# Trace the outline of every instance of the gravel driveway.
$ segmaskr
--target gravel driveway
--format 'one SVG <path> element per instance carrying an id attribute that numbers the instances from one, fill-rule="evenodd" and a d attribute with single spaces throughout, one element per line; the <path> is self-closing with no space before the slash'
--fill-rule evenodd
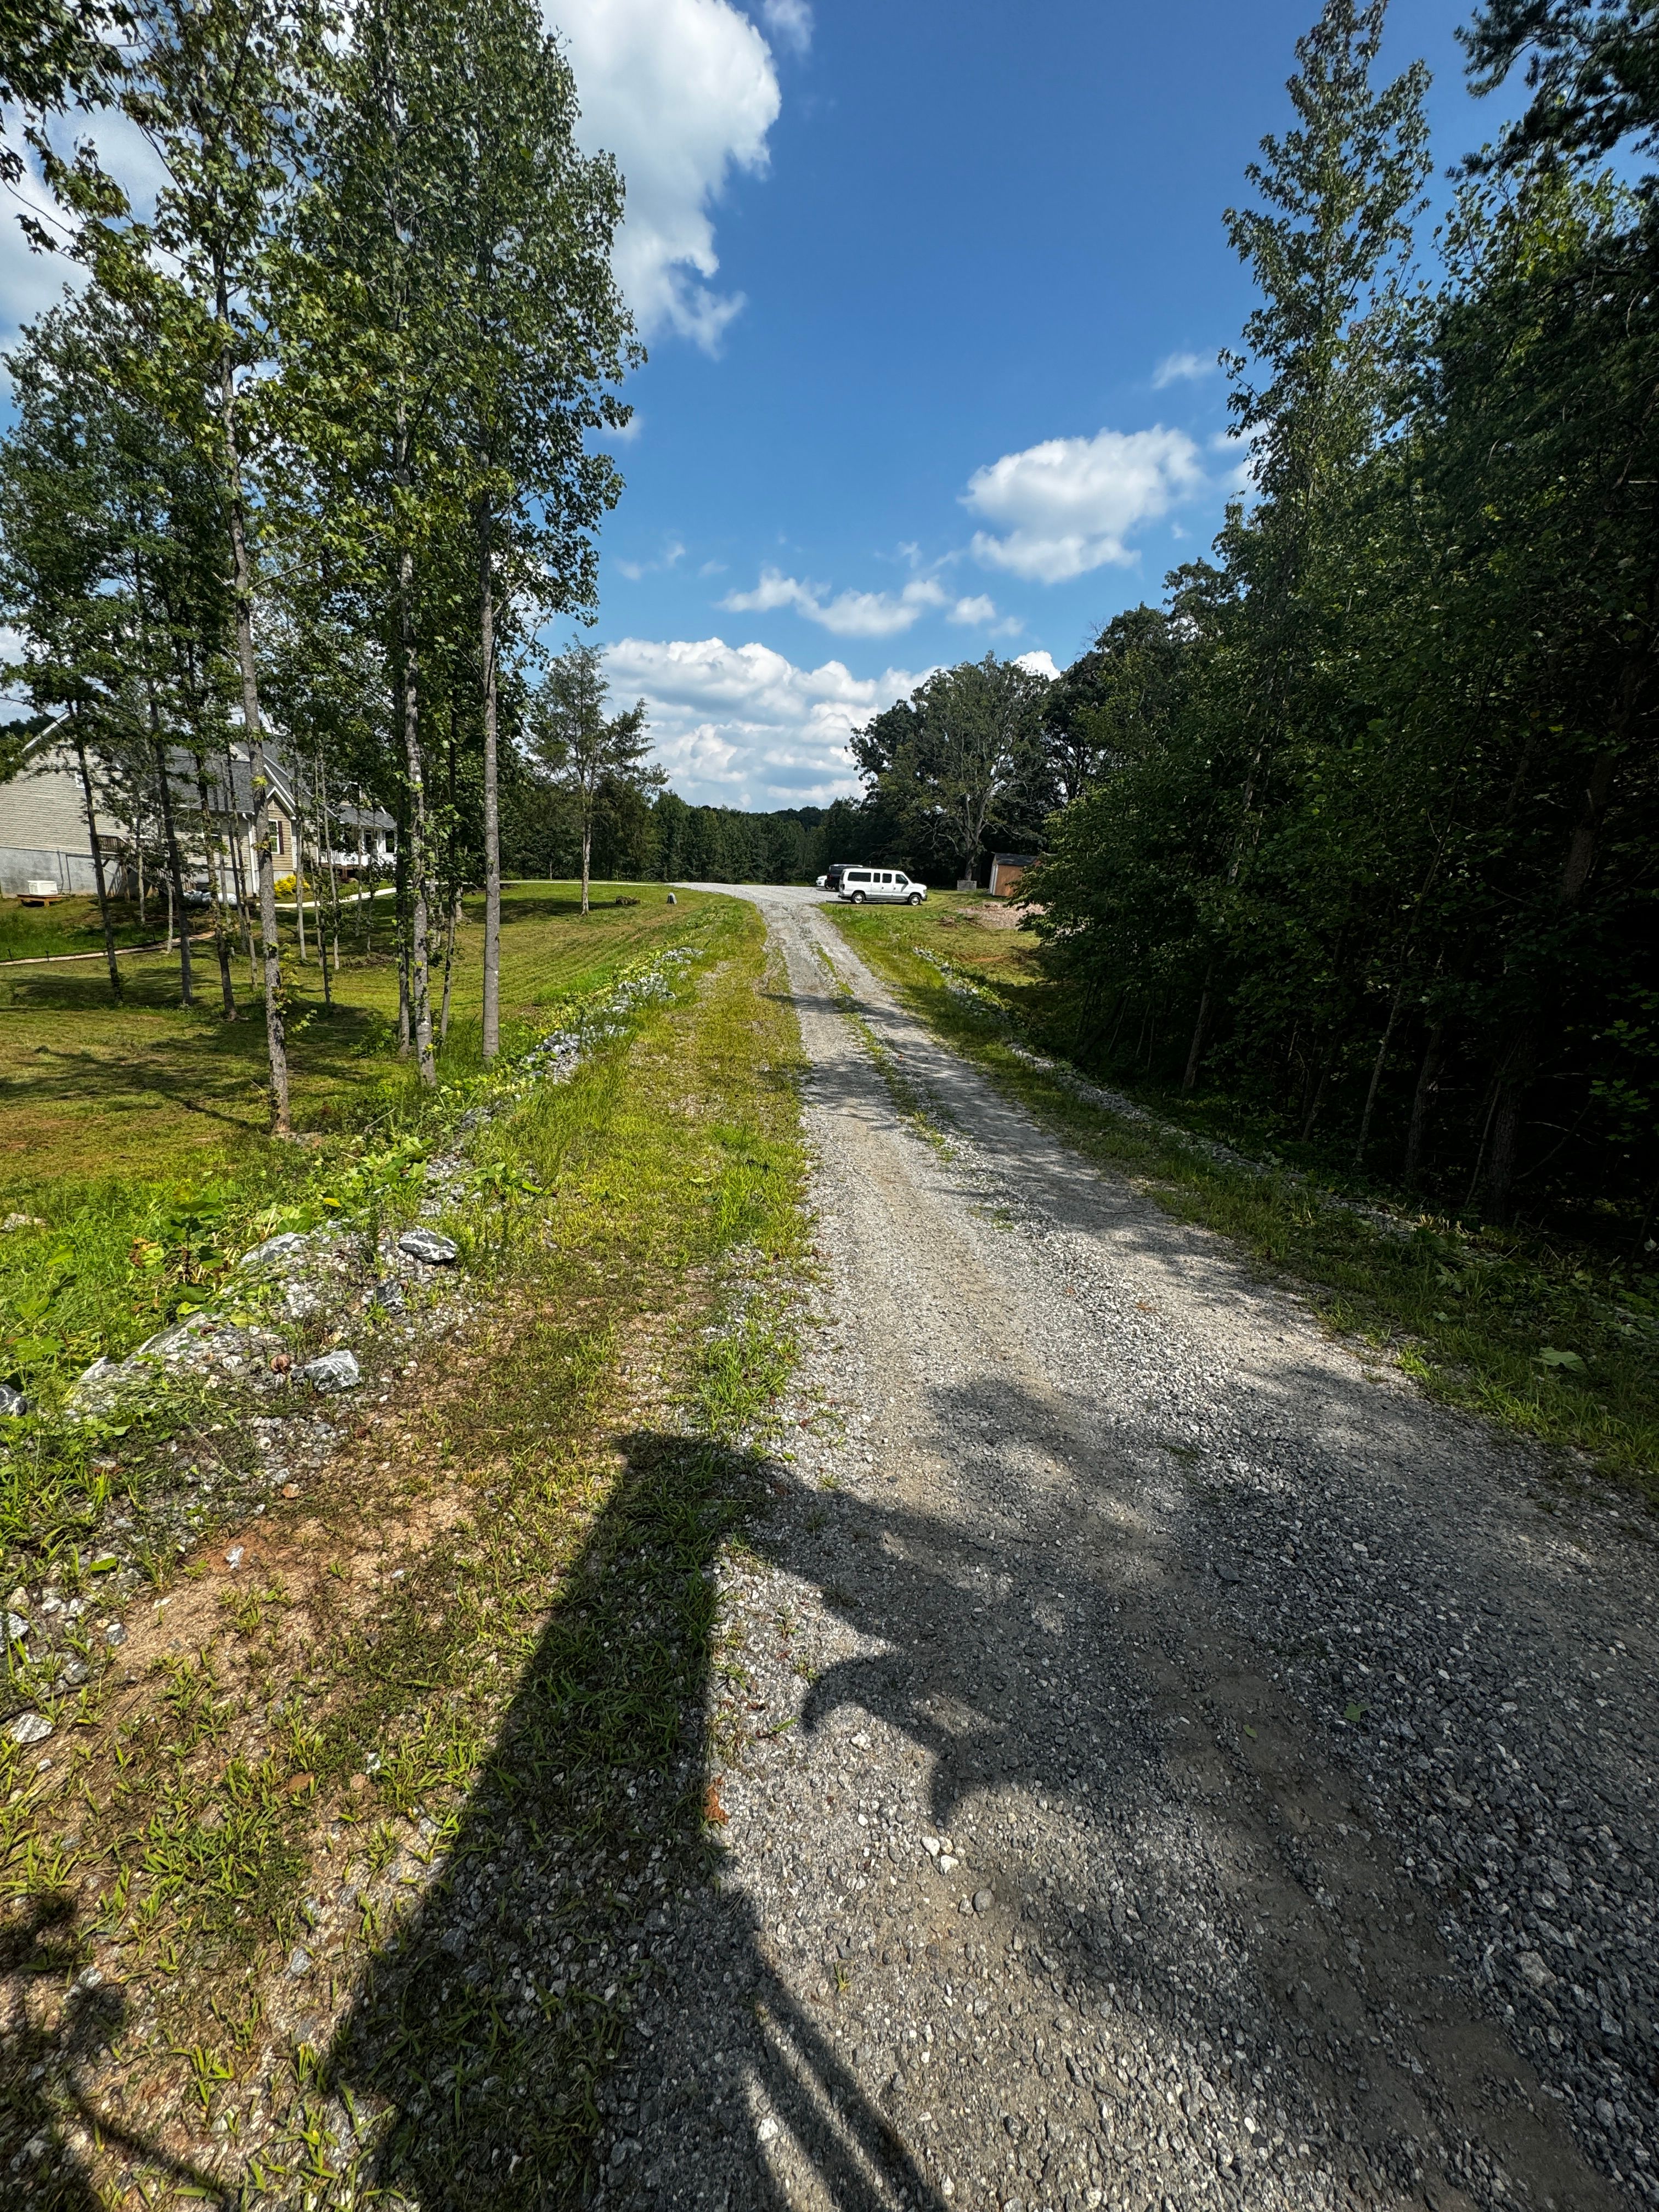
<path id="1" fill-rule="evenodd" d="M 726 1849 L 720 1884 L 653 1918 L 659 1990 L 611 2094 L 604 2203 L 626 2206 L 1000 2207 L 1609 2206 L 1656 2202 L 1651 1542 L 1611 1504 L 1563 1497 L 1541 1456 L 1434 1407 L 1322 1332 L 1296 1297 L 1253 1279 L 1224 1244 L 1082 1163 L 903 1014 L 802 896 L 759 894 L 785 955 L 811 1068 L 805 1095 L 826 1282 L 799 1382 L 797 1447 L 776 1470 L 775 1505 L 724 1579 L 708 1729 L 719 1758 L 708 1805 Z M 872 1036 L 908 1085 L 931 1109 L 902 1112 L 869 1050 Z"/>

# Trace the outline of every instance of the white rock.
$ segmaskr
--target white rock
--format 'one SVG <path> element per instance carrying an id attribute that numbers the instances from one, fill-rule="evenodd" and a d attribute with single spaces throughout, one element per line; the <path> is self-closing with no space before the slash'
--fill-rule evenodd
<path id="1" fill-rule="evenodd" d="M 21 1642 L 31 1633 L 32 1625 L 27 1620 L 13 1612 L 8 1612 L 5 1616 L 5 1631 L 7 1642 Z"/>
<path id="2" fill-rule="evenodd" d="M 342 1349 L 324 1355 L 308 1363 L 299 1370 L 301 1379 L 308 1382 L 318 1393 L 330 1393 L 358 1388 L 362 1379 L 360 1369 L 355 1355 L 348 1350 Z"/>
<path id="3" fill-rule="evenodd" d="M 428 1265 L 447 1265 L 458 1260 L 459 1249 L 454 1240 L 429 1228 L 416 1227 L 404 1231 L 398 1238 L 398 1249 L 407 1255 Z"/>
<path id="4" fill-rule="evenodd" d="M 42 1714 L 36 1712 L 26 1712 L 18 1716 L 9 1723 L 7 1732 L 13 1741 L 21 1746 L 28 1746 L 43 1741 L 53 1734 L 53 1724 Z"/>
<path id="5" fill-rule="evenodd" d="M 284 1270 L 312 1253 L 311 1239 L 301 1232 L 287 1232 L 270 1238 L 241 1255 L 236 1263 L 239 1271 L 264 1272 Z"/>

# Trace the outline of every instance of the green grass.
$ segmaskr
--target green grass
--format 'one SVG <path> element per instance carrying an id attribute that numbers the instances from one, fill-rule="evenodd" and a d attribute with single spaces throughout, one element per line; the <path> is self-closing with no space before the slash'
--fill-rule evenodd
<path id="1" fill-rule="evenodd" d="M 106 951 L 102 925 L 95 897 L 76 896 L 58 900 L 48 907 L 27 907 L 10 899 L 0 901 L 0 963 L 91 954 L 94 963 Z M 112 924 L 118 947 L 164 941 L 166 934 L 165 901 L 152 901 L 147 915 L 141 916 L 136 902 L 112 901 Z"/>
<path id="2" fill-rule="evenodd" d="M 535 1187 L 506 1225 L 481 1218 L 469 1237 L 483 1317 L 420 1385 L 404 1382 L 383 1411 L 365 1394 L 357 1441 L 303 1502 L 264 1520 L 258 1585 L 171 1584 L 178 1644 L 123 1703 L 109 1680 L 90 1686 L 50 1775 L 0 1741 L 11 1955 L 58 1989 L 94 1953 L 119 1987 L 125 2026 L 93 2097 L 105 2112 L 118 2083 L 130 2138 L 78 2154 L 88 2202 L 131 2176 L 149 2187 L 326 2192 L 326 2200 L 574 2204 L 592 2185 L 592 2150 L 634 1983 L 626 1931 L 651 1903 L 708 1875 L 719 1853 L 705 1819 L 702 1713 L 716 1606 L 709 1570 L 757 1490 L 748 1433 L 765 1421 L 793 1358 L 787 1313 L 807 1244 L 796 1097 L 799 1045 L 753 908 L 721 899 L 702 912 L 702 965 L 566 1085 L 538 1088 L 477 1137 L 476 1156 Z M 5 2155 L 32 2131 L 64 2145 L 101 2036 L 93 2001 L 66 2012 L 55 1998 L 0 2059 Z M 494 1934 L 536 1913 L 568 1967 L 527 2013 L 513 2011 Z M 314 1939 L 309 1896 L 333 1901 L 345 1883 L 358 1893 L 347 1929 Z M 242 2148 L 260 2098 L 275 2122 L 254 2154 Z M 286 1972 L 293 1947 L 319 1953 L 303 1984 Z M 360 2116 L 355 2143 L 337 2133 L 346 2110 Z M 73 2035 L 80 2071 L 59 2064 Z"/>
<path id="3" fill-rule="evenodd" d="M 848 941 L 918 1015 L 1087 1157 L 1141 1181 L 1166 1212 L 1229 1236 L 1261 1267 L 1308 1285 L 1324 1322 L 1366 1356 L 1390 1359 L 1431 1395 L 1548 1445 L 1579 1454 L 1659 1504 L 1659 1280 L 1651 1273 L 1538 1237 L 1459 1224 L 1401 1208 L 1392 1227 L 1378 1226 L 1312 1176 L 1276 1165 L 1265 1172 L 1215 1158 L 1185 1132 L 1128 1119 L 1079 1098 L 1060 1074 L 1035 1068 L 1013 1048 L 1026 1034 L 1042 1045 L 1054 1008 L 1028 933 L 979 926 L 975 902 L 942 901 L 921 911 L 831 908 L 831 917 Z M 1190 1117 L 1194 1139 L 1211 1133 L 1201 1109 Z M 1162 1120 L 1173 1119 L 1167 1100 L 1147 1102 Z M 1353 1194 L 1374 1206 L 1375 1190 Z"/>
<path id="4" fill-rule="evenodd" d="M 450 1038 L 440 1055 L 441 1094 L 435 1100 L 395 1056 L 396 968 L 388 950 L 349 951 L 331 1012 L 323 1007 L 316 960 L 289 969 L 295 988 L 290 1038 L 295 1122 L 310 1143 L 276 1143 L 266 1134 L 265 1048 L 262 1018 L 225 1023 L 216 1012 L 216 974 L 198 974 L 202 1004 L 179 1006 L 175 964 L 143 955 L 127 963 L 128 1003 L 114 1006 L 100 969 L 35 969 L 0 980 L 0 1219 L 21 1214 L 22 1224 L 0 1235 L 0 1373 L 47 1404 L 94 1358 L 121 1355 L 211 1291 L 236 1253 L 280 1227 L 311 1225 L 328 1194 L 376 1172 L 397 1181 L 399 1142 L 439 1127 L 455 1109 L 445 1097 L 480 1075 L 481 917 L 471 908 L 458 942 Z M 585 918 L 564 886 L 518 886 L 503 905 L 502 1035 L 508 1052 L 550 1025 L 564 1001 L 601 988 L 623 966 L 665 945 L 696 938 L 708 921 L 708 902 L 689 893 L 674 909 L 650 886 L 635 887 L 638 905 L 603 904 Z M 374 923 L 384 940 L 391 917 L 380 913 Z"/>

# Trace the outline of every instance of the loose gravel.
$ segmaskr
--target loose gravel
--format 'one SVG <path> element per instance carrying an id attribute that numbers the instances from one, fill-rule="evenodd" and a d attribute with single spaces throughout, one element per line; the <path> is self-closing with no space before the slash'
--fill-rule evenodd
<path id="1" fill-rule="evenodd" d="M 1401 1377 L 1324 1334 L 1293 1293 L 1255 1280 L 1220 1239 L 1170 1221 L 1146 1194 L 1087 1167 L 902 1012 L 807 902 L 759 893 L 785 952 L 805 1042 L 823 1285 L 768 1513 L 724 1570 L 709 1710 L 708 1821 L 725 1845 L 719 1882 L 668 1900 L 627 1933 L 644 1979 L 624 2058 L 605 2088 L 599 2202 L 621 2207 L 1060 2207 L 1607 2206 L 1656 2202 L 1651 1544 L 1611 1500 L 1564 1493 L 1546 1456 L 1425 1402 Z"/>

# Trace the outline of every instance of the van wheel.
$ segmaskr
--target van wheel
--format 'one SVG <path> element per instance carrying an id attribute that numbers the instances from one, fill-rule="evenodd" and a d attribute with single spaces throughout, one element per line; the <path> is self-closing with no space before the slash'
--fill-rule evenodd
<path id="1" fill-rule="evenodd" d="M 907 903 L 913 908 L 920 906 L 922 902 L 921 894 L 913 891 L 908 897 Z"/>
<path id="2" fill-rule="evenodd" d="M 858 905 L 861 905 L 866 902 L 866 894 L 861 890 L 854 890 L 850 896 L 850 902 Z"/>

